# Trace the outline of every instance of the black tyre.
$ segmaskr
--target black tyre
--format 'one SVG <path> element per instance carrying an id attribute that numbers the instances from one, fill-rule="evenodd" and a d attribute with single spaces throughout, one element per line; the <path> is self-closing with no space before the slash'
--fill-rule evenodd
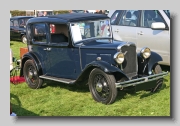
<path id="1" fill-rule="evenodd" d="M 157 83 L 156 87 L 152 88 L 151 91 L 151 92 L 155 92 L 159 90 L 162 86 L 163 82 L 163 78 L 161 78 L 157 80 L 156 83 Z M 152 71 L 154 75 L 155 74 L 162 73 L 162 70 L 160 65 L 159 64 L 155 64 Z"/>
<path id="2" fill-rule="evenodd" d="M 30 88 L 35 89 L 37 89 L 41 87 L 43 83 L 43 80 L 39 78 L 39 75 L 36 67 L 33 61 L 31 60 L 27 60 L 24 65 L 23 71 L 24 77 L 26 81 L 26 82 Z"/>
<path id="3" fill-rule="evenodd" d="M 116 98 L 117 94 L 117 90 L 115 84 L 115 79 L 113 75 L 109 75 L 102 71 L 102 70 L 96 68 L 91 71 L 90 76 L 88 82 L 90 91 L 95 101 L 100 102 L 104 104 L 110 104 L 114 102 Z"/>
<path id="4" fill-rule="evenodd" d="M 21 40 L 24 44 L 27 44 L 27 40 L 26 35 L 22 35 Z"/>

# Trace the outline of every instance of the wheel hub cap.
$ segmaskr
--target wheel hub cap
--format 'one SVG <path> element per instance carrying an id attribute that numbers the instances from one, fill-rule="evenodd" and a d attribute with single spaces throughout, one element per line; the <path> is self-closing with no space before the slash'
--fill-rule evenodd
<path id="1" fill-rule="evenodd" d="M 102 87 L 103 87 L 101 83 L 97 83 L 96 85 L 96 89 L 99 93 L 100 92 L 102 91 Z"/>
<path id="2" fill-rule="evenodd" d="M 23 41 L 23 42 L 27 42 L 27 40 L 24 36 Z"/>
<path id="3" fill-rule="evenodd" d="M 29 74 L 29 78 L 32 79 L 33 78 L 33 74 L 30 70 Z"/>

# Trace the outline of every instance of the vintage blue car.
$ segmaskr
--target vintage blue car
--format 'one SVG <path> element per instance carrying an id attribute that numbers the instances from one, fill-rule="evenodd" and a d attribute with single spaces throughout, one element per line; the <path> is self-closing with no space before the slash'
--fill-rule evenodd
<path id="1" fill-rule="evenodd" d="M 110 104 L 115 101 L 118 91 L 125 89 L 134 89 L 135 91 L 146 90 L 150 90 L 154 92 L 161 88 L 163 81 L 163 77 L 169 73 L 167 72 L 163 72 L 158 62 L 163 60 L 158 53 L 153 52 L 147 47 L 142 48 L 140 52 L 136 53 L 136 46 L 133 42 L 116 41 L 114 40 L 110 23 L 110 19 L 105 15 L 101 14 L 75 13 L 70 14 L 63 14 L 44 17 L 31 18 L 27 23 L 26 31 L 27 33 L 27 39 L 28 53 L 24 54 L 21 61 L 21 70 L 20 75 L 25 77 L 26 82 L 30 88 L 36 89 L 41 87 L 44 79 L 49 80 L 66 83 L 67 84 L 76 84 L 83 83 L 89 85 L 89 89 L 95 101 L 105 104 Z"/>

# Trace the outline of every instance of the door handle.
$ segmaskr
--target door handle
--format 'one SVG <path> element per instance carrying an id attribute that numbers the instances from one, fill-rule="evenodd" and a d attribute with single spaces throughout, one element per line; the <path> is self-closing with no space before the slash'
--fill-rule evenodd
<path id="1" fill-rule="evenodd" d="M 43 50 L 47 51 L 51 51 L 51 48 L 44 48 Z"/>
<path id="2" fill-rule="evenodd" d="M 116 30 L 115 31 L 115 32 L 119 32 L 119 29 L 118 29 Z"/>
<path id="3" fill-rule="evenodd" d="M 141 31 L 142 32 L 138 32 L 138 35 L 142 35 L 145 34 Z"/>

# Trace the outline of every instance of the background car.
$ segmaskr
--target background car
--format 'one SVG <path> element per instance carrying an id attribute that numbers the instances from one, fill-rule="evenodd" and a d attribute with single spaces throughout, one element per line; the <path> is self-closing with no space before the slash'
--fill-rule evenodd
<path id="1" fill-rule="evenodd" d="M 72 10 L 72 13 L 84 13 L 84 10 Z"/>
<path id="2" fill-rule="evenodd" d="M 10 39 L 13 40 L 19 40 L 23 42 L 23 43 L 27 43 L 26 32 L 26 24 L 27 20 L 30 20 L 28 19 L 33 18 L 33 16 L 14 16 L 16 17 L 11 17 L 10 20 Z"/>
<path id="3" fill-rule="evenodd" d="M 145 46 L 149 47 L 151 50 L 156 52 L 162 56 L 163 60 L 164 61 L 158 62 L 161 64 L 170 66 L 170 11 L 168 10 L 110 10 L 108 16 L 111 17 L 111 22 L 114 40 L 121 40 L 136 43 L 137 47 L 137 51 L 140 51 L 141 48 Z"/>

